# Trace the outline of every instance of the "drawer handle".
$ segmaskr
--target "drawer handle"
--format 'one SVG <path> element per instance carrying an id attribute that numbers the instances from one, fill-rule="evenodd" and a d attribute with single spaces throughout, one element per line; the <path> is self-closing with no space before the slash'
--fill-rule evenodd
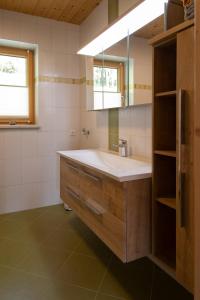
<path id="1" fill-rule="evenodd" d="M 105 211 L 102 207 L 92 200 L 85 200 L 85 204 L 87 207 L 88 208 L 95 214 L 98 216 L 102 216 L 105 212 Z"/>
<path id="2" fill-rule="evenodd" d="M 70 164 L 66 162 L 67 167 L 68 167 L 73 170 L 77 172 L 80 170 L 78 168 L 73 166 Z"/>
<path id="3" fill-rule="evenodd" d="M 186 113 L 185 108 L 185 103 L 184 90 L 180 89 L 179 91 L 178 98 L 178 105 L 177 103 L 178 109 L 178 122 L 179 120 L 178 127 L 178 152 L 179 156 L 178 165 L 178 197 L 180 213 L 179 224 L 180 222 L 180 227 L 184 227 L 185 225 L 185 178 L 185 174 L 182 170 L 182 163 L 183 159 L 182 154 L 182 146 L 186 144 L 185 127 L 185 117 Z"/>
<path id="4" fill-rule="evenodd" d="M 81 173 L 85 176 L 93 180 L 93 181 L 100 182 L 101 180 L 101 179 L 93 175 L 89 174 L 89 173 L 82 170 L 80 170 L 80 174 Z"/>
<path id="5" fill-rule="evenodd" d="M 69 188 L 65 187 L 66 192 L 71 196 L 76 199 L 79 200 L 80 200 L 80 196 Z"/>

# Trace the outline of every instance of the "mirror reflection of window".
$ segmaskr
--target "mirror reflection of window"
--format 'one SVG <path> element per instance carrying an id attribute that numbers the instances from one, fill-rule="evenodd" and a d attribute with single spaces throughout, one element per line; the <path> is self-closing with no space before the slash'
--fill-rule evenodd
<path id="1" fill-rule="evenodd" d="M 101 60 L 95 60 L 93 68 L 94 88 L 94 109 L 121 107 L 123 104 L 125 83 L 124 76 L 124 62 L 108 61 L 104 61 L 103 65 Z"/>

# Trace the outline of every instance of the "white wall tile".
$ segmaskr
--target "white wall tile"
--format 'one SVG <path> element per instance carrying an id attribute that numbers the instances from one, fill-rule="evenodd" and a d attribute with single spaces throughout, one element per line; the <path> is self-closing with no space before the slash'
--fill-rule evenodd
<path id="1" fill-rule="evenodd" d="M 35 158 L 29 158 L 23 159 L 22 164 L 22 180 L 23 184 L 25 183 L 29 183 L 40 182 L 40 162 L 39 158 L 33 157 Z"/>
<path id="2" fill-rule="evenodd" d="M 0 134 L 0 160 L 5 158 L 5 135 L 4 131 L 1 131 Z"/>
<path id="3" fill-rule="evenodd" d="M 132 135 L 141 136 L 145 136 L 146 134 L 146 106 L 144 105 L 142 106 L 133 107 L 131 110 L 131 125 L 132 123 L 131 131 Z"/>
<path id="4" fill-rule="evenodd" d="M 37 42 L 37 32 L 36 27 L 37 17 L 32 16 L 31 19 L 29 15 L 25 14 L 20 14 L 21 22 L 21 35 L 20 40 L 23 42 L 32 43 L 36 44 Z M 27 28 L 27 23 L 28 25 L 28 31 Z"/>
<path id="5" fill-rule="evenodd" d="M 25 130 L 23 131 L 22 132 L 22 157 L 25 158 L 32 158 L 37 156 L 38 152 L 38 131 L 34 131 L 34 130 L 30 133 L 31 132 Z"/>
<path id="6" fill-rule="evenodd" d="M 39 44 L 40 49 L 50 51 L 54 50 L 53 49 L 52 45 L 53 47 L 52 30 L 53 22 L 52 22 L 47 19 L 38 17 L 36 20 L 35 28 L 36 34 L 36 40 L 37 44 Z"/>
<path id="7" fill-rule="evenodd" d="M 10 186 L 14 185 L 18 185 L 22 183 L 22 168 L 21 161 L 18 159 L 9 159 L 9 163 L 8 160 L 0 160 L 0 187 Z"/>
<path id="8" fill-rule="evenodd" d="M 53 97 L 55 101 L 54 106 L 58 108 L 62 108 L 60 107 L 67 108 L 76 108 L 79 110 L 80 103 L 79 100 L 79 86 L 77 85 L 67 84 L 63 84 L 59 83 L 61 84 L 54 84 Z"/>
<path id="9" fill-rule="evenodd" d="M 39 53 L 39 59 L 38 57 L 39 65 L 39 74 L 45 76 L 54 76 L 54 58 L 53 53 L 47 50 L 41 50 L 40 48 Z"/>
<path id="10" fill-rule="evenodd" d="M 38 120 L 39 124 L 41 127 L 41 131 L 54 131 L 55 127 L 55 120 L 56 122 L 55 115 L 55 109 L 53 108 L 43 107 L 45 108 L 40 108 L 38 116 Z"/>
<path id="11" fill-rule="evenodd" d="M 55 154 L 55 134 L 51 132 L 44 132 L 40 131 L 37 136 L 38 140 L 37 142 L 38 148 L 38 156 L 50 156 Z"/>
<path id="12" fill-rule="evenodd" d="M 1 38 L 18 41 L 20 41 L 21 37 L 21 30 L 22 26 L 21 19 L 21 15 L 17 13 L 13 12 L 12 11 L 12 15 L 9 11 L 6 10 L 3 10 L 2 17 L 2 34 Z"/>
<path id="13" fill-rule="evenodd" d="M 21 131 L 12 130 L 10 131 L 5 133 L 4 141 L 5 143 L 5 150 L 4 157 L 7 159 L 15 159 L 13 158 L 19 159 L 21 156 L 22 147 L 21 149 L 22 139 L 22 135 Z"/>
<path id="14" fill-rule="evenodd" d="M 28 200 L 23 198 L 23 192 L 22 194 L 23 188 L 23 186 L 21 185 L 17 185 L 15 186 L 10 186 L 5 189 L 5 194 L 3 199 L 2 197 L 2 202 L 0 199 L 0 210 L 3 212 L 11 212 L 20 210 L 24 210 L 27 206 L 28 208 L 26 201 Z"/>
<path id="15" fill-rule="evenodd" d="M 130 155 L 134 155 L 144 157 L 145 159 L 146 155 L 146 137 L 142 136 L 131 136 L 130 145 Z"/>
<path id="16" fill-rule="evenodd" d="M 79 78 L 79 56 L 74 54 L 66 54 L 58 53 L 54 52 L 54 76 L 56 76 L 68 78 Z"/>
<path id="17" fill-rule="evenodd" d="M 76 53 L 79 48 L 79 26 L 63 23 L 65 22 L 55 22 L 53 28 L 52 27 L 53 41 L 53 51 L 59 53 L 67 54 L 71 54 Z"/>
<path id="18" fill-rule="evenodd" d="M 41 158 L 38 159 L 39 169 L 39 181 L 41 182 L 45 182 L 49 181 L 56 180 L 56 154 L 55 152 L 54 156 L 50 156 Z"/>
<path id="19" fill-rule="evenodd" d="M 46 82 L 39 82 L 38 87 L 38 101 L 39 111 L 40 109 L 44 109 L 46 108 L 50 109 L 54 107 L 54 85 L 52 83 Z"/>
<path id="20" fill-rule="evenodd" d="M 22 189 L 22 203 L 24 203 L 23 208 L 24 206 L 24 209 L 36 208 L 37 207 L 44 206 L 42 200 L 41 194 L 41 190 L 40 188 L 41 184 L 38 182 L 34 183 L 31 183 L 23 184 Z"/>
<path id="21" fill-rule="evenodd" d="M 38 95 L 37 99 L 38 105 L 35 110 L 38 112 L 38 121 L 40 126 L 40 130 L 23 131 L 0 131 L 0 213 L 5 212 L 25 209 L 58 203 L 60 199 L 59 195 L 58 176 L 56 161 L 56 150 L 69 149 L 75 149 L 79 147 L 80 133 L 79 87 L 76 85 L 72 85 L 48 82 L 39 82 L 37 85 L 37 91 Z M 0 34 L 2 38 L 38 44 L 39 76 L 52 76 L 74 78 L 80 78 L 79 71 L 79 58 L 76 54 L 79 44 L 79 26 L 33 16 L 0 10 Z M 70 136 L 71 130 L 76 130 L 76 136 Z M 15 202 L 12 201 L 12 194 L 16 196 Z"/>
<path id="22" fill-rule="evenodd" d="M 152 135 L 152 105 L 147 105 L 146 108 L 146 136 L 151 137 Z"/>

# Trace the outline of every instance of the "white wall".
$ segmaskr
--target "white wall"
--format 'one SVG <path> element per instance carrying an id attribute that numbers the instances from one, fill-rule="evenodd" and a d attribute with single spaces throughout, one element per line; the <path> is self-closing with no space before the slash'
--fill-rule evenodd
<path id="1" fill-rule="evenodd" d="M 108 111 L 86 112 L 86 101 L 84 84 L 77 85 L 58 83 L 53 80 L 53 82 L 45 82 L 39 81 L 37 85 L 38 91 L 38 100 L 39 122 L 42 127 L 38 130 L 0 130 L 0 213 L 28 209 L 53 204 L 60 202 L 59 189 L 58 161 L 55 150 L 98 147 L 108 149 Z M 38 17 L 0 10 L 0 38 L 33 43 L 39 45 L 39 75 L 54 78 L 80 78 L 84 76 L 84 69 L 79 62 L 84 60 L 75 54 L 80 47 L 80 39 L 83 44 L 88 38 L 107 25 L 107 0 L 103 0 L 90 17 L 85 21 L 81 27 Z M 147 157 L 151 157 L 151 105 L 124 109 L 119 111 L 120 133 L 121 137 L 127 138 L 130 146 L 131 154 L 141 155 Z M 90 130 L 90 137 L 80 136 L 80 130 L 83 126 Z M 70 131 L 76 129 L 76 136 L 71 136 Z M 81 39 L 79 35 L 81 31 Z"/>
<path id="2" fill-rule="evenodd" d="M 103 0 L 94 10 L 86 20 L 81 24 L 80 29 L 80 46 L 84 46 L 87 43 L 103 30 L 108 24 L 108 0 Z"/>
<path id="3" fill-rule="evenodd" d="M 75 85 L 50 82 L 38 82 L 38 99 L 39 123 L 42 127 L 38 130 L 4 130 L 0 129 L 0 213 L 26 209 L 58 203 L 60 200 L 59 196 L 58 163 L 56 155 L 56 150 L 79 148 L 80 116 L 79 85 Z M 37 44 L 39 45 L 39 75 L 42 76 L 72 78 L 80 78 L 79 69 L 79 57 L 75 54 L 79 46 L 79 26 L 64 23 L 37 17 L 11 12 L 0 10 L 0 38 L 5 39 L 9 39 Z M 70 131 L 76 129 L 76 136 L 70 136 Z"/>
<path id="4" fill-rule="evenodd" d="M 145 158 L 151 159 L 152 139 L 151 126 L 151 105 L 144 105 L 142 106 L 137 106 L 119 110 L 119 136 L 128 140 L 129 147 L 129 151 L 130 155 L 134 155 L 141 156 Z M 90 112 L 86 112 L 86 100 L 85 85 L 82 85 L 80 90 L 81 108 L 81 127 L 91 130 L 89 137 L 81 136 L 81 148 L 88 148 L 93 147 L 97 148 L 108 149 L 108 111 Z M 119 10 L 120 14 L 129 9 L 137 1 L 131 0 L 119 0 Z M 97 24 L 92 16 L 90 16 L 86 19 L 85 24 L 90 24 L 90 28 L 96 28 Z M 134 49 L 134 55 L 143 57 L 142 56 L 144 53 L 144 49 L 135 48 L 135 45 L 133 45 Z M 138 80 L 142 82 L 136 82 L 139 84 L 149 84 L 146 79 L 142 80 L 142 76 L 138 76 Z M 100 17 L 98 8 L 92 13 L 98 18 Z M 84 70 L 84 63 L 82 63 L 81 74 L 85 77 Z M 81 58 L 82 62 L 85 60 Z"/>

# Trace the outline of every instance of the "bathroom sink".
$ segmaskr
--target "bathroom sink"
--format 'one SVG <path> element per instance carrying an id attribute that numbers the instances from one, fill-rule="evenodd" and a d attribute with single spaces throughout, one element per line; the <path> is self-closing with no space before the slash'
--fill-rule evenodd
<path id="1" fill-rule="evenodd" d="M 57 152 L 60 156 L 65 157 L 88 167 L 95 169 L 104 174 L 111 177 L 116 180 L 121 182 L 134 180 L 147 178 L 151 177 L 152 168 L 150 163 L 139 160 L 128 158 L 121 157 L 117 155 L 101 151 L 99 150 L 86 149 L 82 150 L 60 151 Z"/>

